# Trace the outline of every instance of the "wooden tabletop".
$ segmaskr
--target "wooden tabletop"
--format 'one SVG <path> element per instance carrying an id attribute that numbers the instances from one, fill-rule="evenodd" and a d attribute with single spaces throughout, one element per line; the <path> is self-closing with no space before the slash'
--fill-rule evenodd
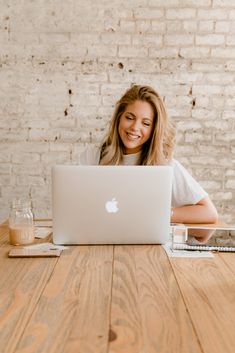
<path id="1" fill-rule="evenodd" d="M 169 258 L 161 246 L 157 245 L 103 246 L 71 246 L 58 258 L 8 258 L 8 252 L 13 247 L 9 245 L 7 225 L 1 225 L 0 231 L 0 353 L 115 353 L 202 353 L 234 353 L 235 349 L 235 253 L 218 253 L 212 258 Z"/>

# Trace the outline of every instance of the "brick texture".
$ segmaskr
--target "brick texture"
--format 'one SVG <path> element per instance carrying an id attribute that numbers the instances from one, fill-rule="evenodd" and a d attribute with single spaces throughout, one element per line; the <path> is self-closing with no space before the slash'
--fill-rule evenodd
<path id="1" fill-rule="evenodd" d="M 209 193 L 217 207 L 221 218 L 227 222 L 235 224 L 235 68 L 235 2 L 222 0 L 189 1 L 185 0 L 102 0 L 95 2 L 90 0 L 20 1 L 0 0 L 0 214 L 0 219 L 7 218 L 11 200 L 18 195 L 32 197 L 35 217 L 51 217 L 51 166 L 57 163 L 76 164 L 84 144 L 100 142 L 111 116 L 115 102 L 132 83 L 152 85 L 165 99 L 169 113 L 178 128 L 176 156 L 191 172 Z"/>

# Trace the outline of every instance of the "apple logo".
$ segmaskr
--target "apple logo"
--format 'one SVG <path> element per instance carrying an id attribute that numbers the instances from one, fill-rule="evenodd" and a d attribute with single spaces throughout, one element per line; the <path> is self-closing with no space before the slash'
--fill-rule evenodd
<path id="1" fill-rule="evenodd" d="M 115 213 L 119 211 L 118 204 L 118 200 L 117 202 L 115 198 L 111 198 L 113 199 L 111 201 L 107 201 L 105 205 L 106 211 L 109 213 Z"/>

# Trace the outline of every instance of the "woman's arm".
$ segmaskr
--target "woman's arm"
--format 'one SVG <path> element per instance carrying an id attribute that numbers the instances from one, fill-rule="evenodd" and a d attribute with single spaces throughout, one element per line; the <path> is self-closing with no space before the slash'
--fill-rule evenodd
<path id="1" fill-rule="evenodd" d="M 187 205 L 179 207 L 176 207 L 172 208 L 172 212 L 171 221 L 173 223 L 216 223 L 218 220 L 218 214 L 214 205 L 210 199 L 209 196 L 206 196 L 197 203 L 198 204 L 192 205 Z"/>

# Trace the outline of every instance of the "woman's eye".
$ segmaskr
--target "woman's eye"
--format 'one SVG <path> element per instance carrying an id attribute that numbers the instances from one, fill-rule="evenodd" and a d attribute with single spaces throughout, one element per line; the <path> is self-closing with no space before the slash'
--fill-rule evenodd
<path id="1" fill-rule="evenodd" d="M 133 117 L 127 115 L 126 118 L 127 119 L 129 120 L 133 120 Z"/>
<path id="2" fill-rule="evenodd" d="M 146 122 L 144 122 L 144 125 L 149 127 L 151 124 Z"/>

